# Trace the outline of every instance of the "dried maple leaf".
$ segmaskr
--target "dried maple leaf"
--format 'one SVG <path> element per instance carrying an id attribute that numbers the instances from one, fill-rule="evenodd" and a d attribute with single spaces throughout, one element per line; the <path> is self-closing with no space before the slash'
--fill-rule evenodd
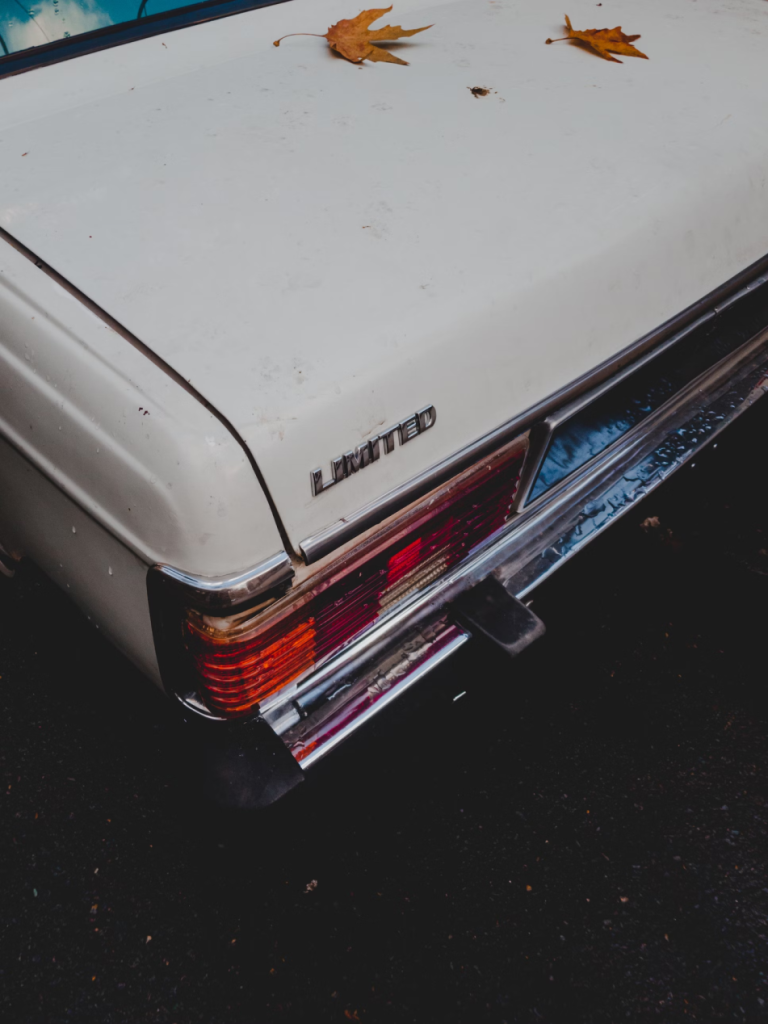
<path id="1" fill-rule="evenodd" d="M 556 41 L 565 41 L 569 39 L 587 46 L 600 56 L 609 61 L 623 63 L 610 55 L 612 53 L 648 59 L 646 55 L 630 44 L 634 41 L 639 39 L 641 35 L 627 35 L 622 32 L 620 26 L 612 29 L 595 29 L 579 31 L 573 30 L 569 17 L 565 15 L 567 36 L 560 39 L 546 39 L 547 45 Z"/>
<path id="2" fill-rule="evenodd" d="M 392 10 L 391 6 L 384 9 L 372 9 L 361 12 L 355 19 L 343 19 L 329 28 L 327 34 L 303 33 L 292 33 L 274 41 L 273 45 L 278 47 L 282 40 L 290 35 L 314 35 L 327 40 L 331 48 L 351 62 L 360 63 L 364 60 L 388 62 L 404 65 L 408 63 L 386 50 L 372 44 L 379 41 L 390 41 L 412 36 L 433 26 L 432 25 L 406 31 L 400 26 L 390 26 L 370 31 L 369 26 L 380 17 Z"/>

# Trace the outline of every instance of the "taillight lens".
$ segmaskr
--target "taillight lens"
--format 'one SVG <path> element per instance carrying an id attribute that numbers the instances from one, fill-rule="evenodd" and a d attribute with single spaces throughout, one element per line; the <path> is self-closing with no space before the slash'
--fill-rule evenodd
<path id="1" fill-rule="evenodd" d="M 389 608 L 430 584 L 504 526 L 510 515 L 525 452 L 519 441 L 466 473 L 437 494 L 433 494 L 351 556 L 309 581 L 306 587 L 260 611 L 252 609 L 222 621 L 189 609 L 184 622 L 186 643 L 200 681 L 200 695 L 212 711 L 229 715 L 241 715 L 319 666 L 369 627 Z"/>

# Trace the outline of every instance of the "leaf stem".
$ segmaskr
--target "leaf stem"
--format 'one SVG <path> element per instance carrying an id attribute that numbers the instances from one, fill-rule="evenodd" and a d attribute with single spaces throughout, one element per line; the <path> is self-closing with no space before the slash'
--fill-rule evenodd
<path id="1" fill-rule="evenodd" d="M 545 41 L 546 44 L 550 44 L 554 42 L 561 41 L 567 41 L 572 37 L 560 37 L 556 39 L 547 38 Z"/>
<path id="2" fill-rule="evenodd" d="M 283 36 L 273 42 L 273 46 L 279 46 L 282 40 L 289 37 L 294 36 L 312 36 L 320 38 L 326 38 L 326 34 L 308 33 L 291 33 Z"/>

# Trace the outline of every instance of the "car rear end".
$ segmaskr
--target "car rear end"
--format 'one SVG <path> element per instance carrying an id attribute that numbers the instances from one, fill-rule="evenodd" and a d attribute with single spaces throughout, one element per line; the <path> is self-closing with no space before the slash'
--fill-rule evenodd
<path id="1" fill-rule="evenodd" d="M 458 453 L 455 459 L 412 482 L 411 494 L 437 485 L 387 516 L 393 504 L 406 502 L 410 492 L 388 495 L 331 534 L 308 545 L 301 563 L 281 555 L 252 574 L 253 595 L 241 601 L 243 581 L 189 580 L 165 565 L 150 572 L 149 593 L 166 685 L 186 707 L 210 720 L 209 737 L 219 722 L 249 721 L 281 738 L 283 748 L 270 744 L 270 756 L 244 769 L 248 784 L 229 762 L 214 786 L 218 800 L 255 805 L 271 801 L 304 777 L 290 765 L 286 751 L 304 772 L 473 637 L 494 644 L 513 657 L 544 632 L 544 626 L 525 604 L 526 595 L 542 580 L 689 460 L 768 390 L 768 262 L 766 258 L 560 395 Z M 379 515 L 384 520 L 326 554 L 324 546 L 350 535 Z"/>
<path id="2" fill-rule="evenodd" d="M 649 60 L 611 64 L 570 45 L 545 49 L 563 14 L 553 0 L 508 5 L 402 0 L 397 18 L 435 26 L 409 43 L 411 66 L 357 67 L 330 54 L 321 40 L 301 38 L 274 49 L 277 36 L 325 28 L 340 16 L 335 0 L 295 0 L 196 24 L 193 10 L 178 32 L 132 26 L 130 42 L 104 27 L 105 48 L 49 49 L 38 67 L 31 51 L 0 83 L 3 242 L 109 334 L 110 348 L 89 341 L 89 365 L 118 365 L 126 350 L 146 361 L 147 371 L 124 373 L 122 396 L 142 377 L 157 376 L 183 410 L 162 429 L 141 388 L 134 421 L 76 380 L 78 430 L 94 422 L 125 456 L 105 471 L 93 454 L 54 482 L 118 543 L 130 548 L 147 591 L 129 597 L 151 620 L 151 646 L 121 645 L 177 700 L 184 716 L 219 753 L 219 798 L 245 807 L 267 804 L 295 785 L 329 751 L 474 636 L 515 654 L 544 630 L 524 601 L 535 585 L 698 451 L 766 390 L 767 140 L 760 128 L 767 75 L 759 0 L 723 14 L 716 0 L 702 0 L 681 19 L 666 0 L 636 6 L 620 0 L 613 16 L 641 34 Z M 48 399 L 45 442 L 55 464 L 73 453 L 62 448 L 55 399 Z M 48 473 L 24 424 L 24 402 L 14 408 L 14 444 Z M 86 585 L 82 606 L 99 604 Z M 138 478 L 150 496 L 134 501 Z M 14 363 L 24 363 L 22 331 Z"/>

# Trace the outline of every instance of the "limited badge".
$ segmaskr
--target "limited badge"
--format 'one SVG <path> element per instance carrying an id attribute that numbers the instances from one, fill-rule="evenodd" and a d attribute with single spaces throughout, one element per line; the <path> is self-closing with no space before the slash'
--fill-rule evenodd
<path id="1" fill-rule="evenodd" d="M 329 488 L 371 464 L 379 460 L 381 453 L 388 454 L 394 452 L 396 436 L 400 447 L 432 427 L 436 421 L 436 411 L 433 404 L 419 410 L 410 416 L 370 439 L 330 461 L 331 474 L 330 479 L 324 481 L 322 468 L 313 469 L 310 474 L 312 495 L 317 496 Z"/>

